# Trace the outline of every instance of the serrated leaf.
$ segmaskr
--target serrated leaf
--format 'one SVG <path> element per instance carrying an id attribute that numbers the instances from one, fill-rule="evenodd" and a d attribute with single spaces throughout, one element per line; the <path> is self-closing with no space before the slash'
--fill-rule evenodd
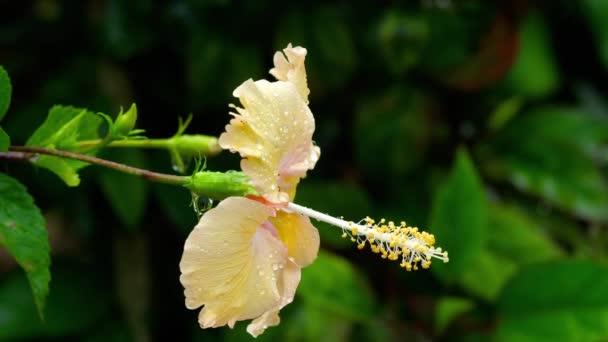
<path id="1" fill-rule="evenodd" d="M 450 262 L 446 264 L 437 263 L 431 268 L 443 281 L 456 281 L 464 271 L 470 268 L 470 264 L 479 256 L 487 239 L 487 201 L 483 185 L 465 149 L 460 149 L 457 154 L 453 168 L 445 183 L 440 187 L 434 199 L 433 203 L 430 228 L 434 234 L 438 245 L 449 252 Z"/>
<path id="2" fill-rule="evenodd" d="M 47 337 L 63 339 L 97 326 L 104 316 L 110 312 L 112 300 L 109 291 L 112 287 L 111 283 L 101 277 L 98 270 L 55 264 L 53 268 L 53 279 L 52 290 L 48 298 L 46 309 L 45 322 L 38 320 L 36 313 L 36 307 L 32 304 L 28 294 L 26 281 L 20 274 L 13 272 L 6 275 L 0 285 L 0 340 L 9 341 Z"/>
<path id="3" fill-rule="evenodd" d="M 33 146 L 48 147 L 52 145 L 54 148 L 70 150 L 76 147 L 77 141 L 87 139 L 93 139 L 98 138 L 98 129 L 103 119 L 97 115 L 84 109 L 70 106 L 64 106 L 56 105 L 51 108 L 48 116 L 41 126 L 36 130 L 28 140 L 26 146 Z"/>
<path id="4" fill-rule="evenodd" d="M 316 210 L 327 213 L 333 216 L 343 216 L 347 220 L 357 221 L 367 215 L 371 212 L 371 203 L 367 194 L 360 188 L 355 185 L 344 183 L 336 183 L 307 181 L 302 183 L 298 188 L 296 196 L 296 202 L 305 206 L 314 207 Z M 318 221 L 312 220 L 313 225 L 318 228 L 322 243 L 326 243 L 335 248 L 355 248 L 356 245 L 351 242 L 347 239 L 341 238 L 342 231 L 331 225 Z"/>
<path id="5" fill-rule="evenodd" d="M 501 295 L 498 307 L 501 318 L 496 334 L 497 339 L 501 341 L 600 341 L 608 338 L 608 268 L 604 265 L 582 260 L 565 260 L 563 261 L 532 265 L 524 269 L 509 282 Z"/>
<path id="6" fill-rule="evenodd" d="M 2 120 L 6 113 L 9 107 L 11 100 L 12 92 L 12 88 L 9 76 L 5 69 L 0 65 L 0 121 Z"/>
<path id="7" fill-rule="evenodd" d="M 44 122 L 32 135 L 28 140 L 26 146 L 33 146 L 65 150 L 78 150 L 78 141 L 97 139 L 100 126 L 104 120 L 99 116 L 86 110 L 69 106 L 55 106 L 50 109 L 47 119 Z M 80 181 L 76 171 L 89 164 L 80 161 L 70 160 L 45 155 L 35 160 L 34 163 L 39 166 L 48 169 L 58 175 L 69 186 L 77 186 Z M 94 150 L 88 150 L 88 154 L 94 153 Z"/>
<path id="8" fill-rule="evenodd" d="M 143 216 L 147 200 L 147 183 L 142 179 L 112 170 L 101 170 L 99 177 L 99 183 L 104 194 L 114 212 L 127 229 L 132 231 L 136 230 Z M 137 167 L 142 167 L 144 163 L 144 157 L 142 151 L 131 149 L 115 149 L 104 155 L 109 159 L 121 163 Z"/>
<path id="9" fill-rule="evenodd" d="M 372 291 L 364 276 L 350 263 L 345 259 L 329 253 L 321 251 L 314 263 L 303 269 L 301 281 L 298 290 L 298 294 L 307 304 L 319 307 L 335 315 L 353 320 L 364 320 L 374 316 L 376 308 L 376 301 Z"/>
<path id="10" fill-rule="evenodd" d="M 24 186 L 16 180 L 0 172 L 0 244 L 14 257 L 17 262 L 25 271 L 34 297 L 34 301 L 40 317 L 43 317 L 45 301 L 49 291 L 49 284 L 51 277 L 49 269 L 50 265 L 50 250 L 47 231 L 45 226 L 45 222 L 38 208 Z"/>
<path id="11" fill-rule="evenodd" d="M 10 144 L 10 138 L 6 132 L 0 126 L 0 152 L 4 152 L 8 151 L 8 148 Z"/>

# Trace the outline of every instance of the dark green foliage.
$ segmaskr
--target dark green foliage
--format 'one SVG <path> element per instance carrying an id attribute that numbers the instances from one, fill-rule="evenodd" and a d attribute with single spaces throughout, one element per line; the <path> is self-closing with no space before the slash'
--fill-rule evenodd
<path id="1" fill-rule="evenodd" d="M 310 105 L 316 119 L 315 141 L 322 151 L 318 164 L 299 185 L 295 202 L 355 222 L 367 216 L 409 223 L 434 234 L 438 245 L 449 251 L 450 263 L 433 262 L 432 269 L 410 273 L 341 237 L 340 229 L 312 221 L 320 230 L 322 250 L 316 262 L 304 269 L 295 300 L 281 311 L 281 326 L 268 329 L 258 340 L 315 341 L 599 341 L 608 339 L 608 271 L 605 266 L 608 254 L 608 4 L 605 0 L 559 1 L 468 1 L 348 2 L 240 2 L 219 0 L 143 1 L 36 1 L 0 4 L 0 154 L 11 144 L 78 150 L 80 141 L 133 135 L 131 117 L 124 116 L 115 127 L 96 112 L 117 113 L 137 102 L 138 127 L 150 138 L 172 137 L 179 117 L 194 117 L 183 138 L 196 134 L 219 136 L 230 119 L 228 103 L 236 101 L 231 92 L 244 80 L 268 78 L 274 52 L 291 43 L 306 47 Z M 178 266 L 186 236 L 198 221 L 189 190 L 151 183 L 74 161 L 39 156 L 36 169 L 0 158 L 0 242 L 12 257 L 0 250 L 0 340 L 37 340 L 130 341 L 147 336 L 156 341 L 247 340 L 244 322 L 233 329 L 200 330 L 196 313 L 185 308 Z M 190 153 L 103 149 L 102 157 L 170 174 L 173 163 L 191 173 Z M 238 157 L 225 152 L 207 160 L 206 172 L 239 170 Z M 242 173 L 218 174 L 200 174 L 191 188 L 200 189 L 242 177 Z M 38 316 L 49 286 L 49 239 L 55 263 L 43 323 Z M 256 192 L 240 184 L 212 197 Z M 203 211 L 211 199 L 200 196 L 193 201 Z M 32 291 L 17 264 L 26 270 Z"/>

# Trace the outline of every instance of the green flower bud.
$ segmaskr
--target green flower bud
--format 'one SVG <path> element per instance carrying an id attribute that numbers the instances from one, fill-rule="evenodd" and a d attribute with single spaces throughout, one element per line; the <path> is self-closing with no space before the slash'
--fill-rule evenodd
<path id="1" fill-rule="evenodd" d="M 135 125 L 137 118 L 137 108 L 134 102 L 127 112 L 123 113 L 122 109 L 115 121 L 114 126 L 114 137 L 123 137 L 128 136 L 133 129 Z"/>

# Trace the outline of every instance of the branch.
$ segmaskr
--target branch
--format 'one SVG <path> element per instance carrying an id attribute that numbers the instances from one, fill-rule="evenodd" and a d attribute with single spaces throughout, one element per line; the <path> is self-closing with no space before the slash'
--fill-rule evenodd
<path id="1" fill-rule="evenodd" d="M 48 155 L 81 161 L 113 169 L 125 173 L 146 179 L 162 183 L 181 186 L 189 183 L 190 177 L 159 173 L 126 165 L 103 159 L 82 154 L 66 151 L 39 147 L 21 146 L 9 146 L 9 152 L 0 152 L 0 158 L 24 160 L 34 162 L 38 155 Z"/>

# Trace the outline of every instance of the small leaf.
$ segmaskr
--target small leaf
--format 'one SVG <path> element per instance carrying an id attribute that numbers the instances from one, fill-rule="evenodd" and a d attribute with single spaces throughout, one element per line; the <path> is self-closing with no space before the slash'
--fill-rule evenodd
<path id="1" fill-rule="evenodd" d="M 0 152 L 4 152 L 8 151 L 8 148 L 10 144 L 10 138 L 6 132 L 0 126 Z"/>
<path id="2" fill-rule="evenodd" d="M 12 89 L 11 83 L 8 74 L 4 68 L 0 64 L 0 121 L 2 120 L 6 113 L 9 107 L 11 101 Z"/>
<path id="3" fill-rule="evenodd" d="M 458 153 L 452 170 L 445 184 L 440 187 L 434 199 L 433 203 L 430 226 L 437 240 L 437 244 L 449 252 L 450 262 L 446 264 L 437 263 L 432 268 L 439 277 L 446 281 L 453 281 L 458 279 L 463 272 L 470 268 L 471 263 L 478 258 L 487 239 L 487 218 L 486 197 L 483 185 L 466 151 L 461 149 Z"/>
<path id="4" fill-rule="evenodd" d="M 70 106 L 64 106 L 56 105 L 51 108 L 48 116 L 41 126 L 36 130 L 28 140 L 26 146 L 35 146 L 46 147 L 53 146 L 53 148 L 64 149 L 69 150 L 77 147 L 77 141 L 81 140 L 98 138 L 98 131 L 103 119 L 97 115 L 84 109 Z"/>
<path id="5" fill-rule="evenodd" d="M 99 116 L 86 110 L 69 106 L 55 106 L 50 109 L 47 119 L 44 122 L 33 134 L 28 140 L 26 146 L 33 146 L 64 150 L 78 150 L 78 141 L 95 139 L 99 138 L 98 131 L 104 120 Z M 42 156 L 33 162 L 40 167 L 46 168 L 55 173 L 69 186 L 77 186 L 80 181 L 76 171 L 84 167 L 89 164 L 80 161 L 68 160 L 51 156 Z M 87 154 L 93 154 L 95 150 L 89 150 Z"/>
<path id="6" fill-rule="evenodd" d="M 476 305 L 472 300 L 467 298 L 451 297 L 444 297 L 439 299 L 436 305 L 435 318 L 435 325 L 438 332 L 442 332 L 455 318 L 464 313 L 472 309 Z"/>
<path id="7" fill-rule="evenodd" d="M 133 129 L 134 129 L 137 118 L 137 108 L 134 102 L 129 109 L 125 112 L 122 111 L 122 108 L 116 119 L 112 128 L 112 134 L 114 138 L 121 138 L 129 136 Z"/>
<path id="8" fill-rule="evenodd" d="M 47 231 L 45 226 L 45 222 L 38 208 L 24 186 L 16 180 L 0 172 L 0 243 L 15 259 L 20 266 L 25 270 L 39 315 L 43 317 L 45 301 L 49 291 L 49 283 L 51 278 L 49 269 L 50 265 L 50 250 Z"/>
<path id="9" fill-rule="evenodd" d="M 509 282 L 502 293 L 498 306 L 501 318 L 496 334 L 497 338 L 502 341 L 598 341 L 608 339 L 608 268 L 604 265 L 582 260 L 565 260 L 563 261 L 531 265 L 524 269 Z"/>
<path id="10" fill-rule="evenodd" d="M 297 203 L 307 206 L 313 207 L 317 210 L 333 216 L 343 216 L 347 220 L 357 221 L 362 218 L 371 213 L 371 203 L 369 198 L 365 192 L 359 187 L 346 183 L 332 183 L 308 181 L 299 186 L 296 196 Z M 355 248 L 356 245 L 351 242 L 347 239 L 341 238 L 342 232 L 340 229 L 322 222 L 312 220 L 313 225 L 318 228 L 322 243 L 326 243 L 335 248 Z"/>
<path id="11" fill-rule="evenodd" d="M 298 290 L 298 294 L 307 304 L 320 307 L 336 315 L 353 320 L 366 320 L 374 315 L 376 308 L 376 302 L 371 289 L 364 276 L 351 264 L 347 260 L 332 254 L 321 251 L 314 263 L 303 269 L 301 281 Z"/>
<path id="12" fill-rule="evenodd" d="M 132 231 L 137 229 L 140 222 L 143 216 L 147 200 L 147 182 L 139 178 L 112 170 L 101 170 L 99 177 L 99 183 L 104 194 L 114 212 L 127 229 Z M 107 158 L 120 163 L 137 167 L 142 167 L 144 163 L 144 157 L 142 152 L 134 149 L 115 149 L 104 154 Z"/>

